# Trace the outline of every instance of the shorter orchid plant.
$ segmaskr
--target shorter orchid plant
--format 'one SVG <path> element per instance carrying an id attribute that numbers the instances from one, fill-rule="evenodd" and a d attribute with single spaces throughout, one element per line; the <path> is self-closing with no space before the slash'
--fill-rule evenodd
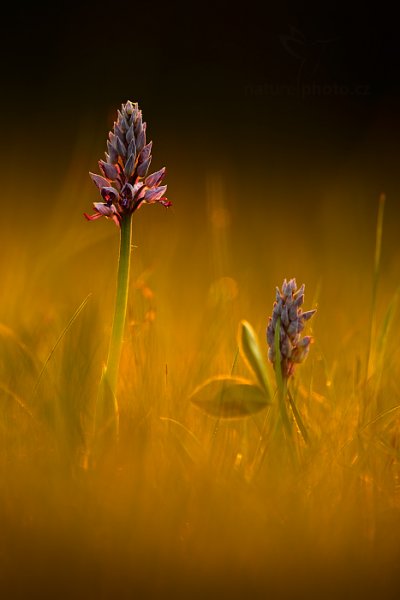
<path id="1" fill-rule="evenodd" d="M 120 229 L 120 246 L 115 309 L 110 343 L 107 362 L 103 374 L 100 388 L 99 401 L 104 405 L 107 394 L 111 394 L 116 431 L 118 435 L 119 415 L 116 393 L 119 367 L 125 323 L 128 297 L 132 228 L 132 214 L 144 204 L 159 203 L 168 208 L 171 204 L 165 196 L 167 186 L 161 184 L 165 174 L 165 167 L 150 175 L 147 174 L 152 158 L 152 142 L 146 142 L 146 124 L 142 118 L 142 113 L 137 104 L 130 101 L 122 105 L 107 142 L 108 151 L 105 155 L 106 160 L 99 160 L 101 175 L 90 173 L 91 178 L 99 190 L 103 201 L 94 203 L 94 215 L 83 214 L 90 221 L 105 217 L 113 221 Z M 97 406 L 97 422 L 104 411 L 104 406 Z"/>
<path id="2" fill-rule="evenodd" d="M 286 406 L 286 397 L 289 400 L 294 417 L 303 437 L 307 442 L 308 436 L 300 415 L 292 397 L 288 390 L 288 380 L 293 375 L 296 365 L 302 363 L 308 355 L 310 344 L 314 341 L 311 336 L 301 336 L 301 332 L 304 330 L 305 324 L 315 313 L 316 309 L 303 312 L 301 307 L 304 301 L 304 284 L 297 290 L 296 279 L 284 279 L 282 289 L 276 288 L 276 299 L 273 306 L 272 315 L 269 320 L 266 332 L 267 342 L 269 346 L 268 357 L 274 367 L 278 389 L 279 404 L 282 422 L 288 436 L 292 432 Z"/>
<path id="3" fill-rule="evenodd" d="M 289 282 L 285 279 L 282 286 L 282 292 L 277 286 L 276 291 L 276 300 L 273 307 L 272 317 L 270 317 L 266 333 L 267 337 L 267 342 L 269 346 L 268 357 L 276 370 L 277 353 L 275 347 L 275 337 L 279 328 L 279 340 L 280 358 L 282 377 L 287 379 L 293 374 L 296 364 L 303 362 L 308 354 L 310 345 L 314 339 L 310 336 L 301 337 L 301 333 L 305 327 L 305 323 L 315 314 L 316 309 L 303 312 L 301 308 L 304 301 L 304 292 L 305 288 L 304 284 L 297 290 L 296 280 L 292 278 Z"/>
<path id="4" fill-rule="evenodd" d="M 267 328 L 268 357 L 274 368 L 277 384 L 281 420 L 288 437 L 291 433 L 291 426 L 286 405 L 288 399 L 295 420 L 305 442 L 309 441 L 308 436 L 300 414 L 287 387 L 289 378 L 293 376 L 296 366 L 304 361 L 314 338 L 301 335 L 306 323 L 315 313 L 316 309 L 304 312 L 301 307 L 304 301 L 304 284 L 297 290 L 296 279 L 288 280 L 284 279 L 282 290 L 276 287 L 276 299 Z M 253 380 L 231 375 L 214 377 L 199 386 L 191 395 L 191 401 L 208 414 L 221 418 L 245 417 L 261 411 L 273 402 L 273 393 L 268 374 L 256 334 L 248 322 L 242 321 L 239 328 L 238 343 L 240 354 L 253 376 Z"/>

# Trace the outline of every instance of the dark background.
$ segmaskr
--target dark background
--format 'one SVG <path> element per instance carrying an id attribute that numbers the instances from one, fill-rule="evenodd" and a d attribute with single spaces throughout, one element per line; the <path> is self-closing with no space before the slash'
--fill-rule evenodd
<path id="1" fill-rule="evenodd" d="M 238 9 L 228 2 L 188 3 L 167 2 L 160 6 L 152 3 L 84 3 L 78 7 L 62 1 L 48 6 L 17 4 L 9 9 L 2 25 L 2 118 L 14 132 L 47 125 L 54 131 L 59 128 L 73 136 L 77 121 L 85 115 L 101 114 L 128 98 L 139 99 L 152 116 L 180 135 L 190 127 L 203 133 L 201 140 L 209 146 L 226 135 L 242 154 L 246 144 L 268 133 L 275 138 L 294 142 L 298 135 L 310 130 L 317 143 L 351 144 L 372 123 L 382 100 L 392 101 L 388 117 L 395 119 L 399 86 L 399 50 L 397 21 L 382 4 L 371 7 L 325 5 L 321 8 L 280 3 L 245 3 Z M 323 123 L 324 130 L 319 137 L 316 132 Z M 317 85 L 314 91 L 301 86 Z"/>
<path id="2" fill-rule="evenodd" d="M 75 147 L 79 130 L 96 132 L 95 150 L 103 152 L 106 132 L 112 123 L 117 105 L 129 99 L 139 102 L 150 127 L 150 136 L 157 139 L 154 163 L 168 163 L 171 184 L 180 168 L 190 179 L 207 169 L 228 169 L 238 177 L 235 187 L 274 181 L 284 191 L 288 182 L 303 189 L 305 196 L 314 196 L 313 182 L 324 180 L 325 187 L 347 168 L 358 177 L 365 174 L 369 197 L 364 200 L 374 205 L 381 190 L 392 196 L 392 208 L 398 201 L 397 167 L 400 151 L 398 22 L 383 6 L 325 4 L 321 6 L 280 3 L 244 3 L 235 9 L 230 2 L 196 3 L 166 2 L 162 5 L 144 2 L 81 3 L 56 2 L 49 7 L 17 3 L 9 8 L 2 24 L 2 82 L 1 115 L 3 169 L 22 170 L 31 178 L 31 186 L 63 176 L 65 165 Z M 248 205 L 266 205 L 260 195 L 243 190 Z M 19 195 L 17 205 L 24 206 L 24 195 Z"/>

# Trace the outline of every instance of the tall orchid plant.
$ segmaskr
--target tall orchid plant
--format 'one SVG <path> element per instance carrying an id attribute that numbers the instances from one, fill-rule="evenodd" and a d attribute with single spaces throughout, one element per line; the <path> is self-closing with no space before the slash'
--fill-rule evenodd
<path id="1" fill-rule="evenodd" d="M 100 191 L 102 201 L 93 203 L 95 214 L 85 216 L 90 222 L 104 217 L 113 221 L 120 230 L 120 242 L 115 309 L 107 361 L 103 372 L 99 396 L 100 402 L 104 403 L 106 394 L 111 394 L 114 412 L 115 426 L 118 434 L 119 414 L 117 398 L 117 388 L 119 367 L 126 316 L 128 296 L 133 213 L 144 204 L 159 203 L 166 207 L 172 205 L 165 196 L 167 186 L 161 184 L 165 174 L 165 167 L 148 176 L 148 172 L 152 158 L 152 142 L 146 142 L 146 124 L 142 119 L 142 113 L 137 104 L 129 101 L 122 105 L 107 142 L 106 160 L 99 160 L 101 175 L 90 173 L 91 178 Z M 98 413 L 105 409 L 98 406 Z"/>

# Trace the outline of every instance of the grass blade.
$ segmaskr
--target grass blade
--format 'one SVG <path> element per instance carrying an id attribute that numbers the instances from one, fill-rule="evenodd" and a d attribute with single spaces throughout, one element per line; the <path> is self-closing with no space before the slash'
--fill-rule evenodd
<path id="1" fill-rule="evenodd" d="M 56 349 L 70 328 L 74 322 L 86 305 L 91 295 L 91 292 L 83 301 L 76 310 L 59 336 L 46 359 L 44 363 L 40 372 L 33 391 L 33 398 L 35 398 L 43 375 L 46 369 L 48 364 L 52 357 Z"/>

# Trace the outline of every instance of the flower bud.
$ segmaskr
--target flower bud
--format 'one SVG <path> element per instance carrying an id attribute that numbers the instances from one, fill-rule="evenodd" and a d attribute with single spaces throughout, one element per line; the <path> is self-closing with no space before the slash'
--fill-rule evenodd
<path id="1" fill-rule="evenodd" d="M 91 178 L 99 189 L 105 203 L 94 203 L 96 213 L 91 216 L 85 215 L 88 220 L 94 220 L 103 216 L 111 218 L 119 225 L 122 218 L 138 209 L 142 203 L 159 203 L 166 207 L 170 206 L 171 202 L 164 196 L 167 187 L 160 184 L 165 174 L 165 167 L 147 177 L 148 170 L 152 159 L 152 142 L 146 143 L 146 124 L 142 119 L 142 115 L 137 103 L 127 102 L 117 112 L 117 119 L 108 135 L 107 145 L 106 160 L 100 160 L 99 165 L 102 175 L 90 173 Z"/>
<path id="2" fill-rule="evenodd" d="M 275 329 L 280 322 L 280 343 L 281 365 L 282 373 L 285 378 L 290 377 L 293 373 L 295 364 L 303 362 L 308 354 L 310 345 L 313 340 L 311 336 L 305 336 L 301 338 L 300 333 L 304 329 L 305 323 L 316 313 L 315 309 L 307 311 L 303 313 L 300 307 L 304 299 L 304 283 L 297 291 L 296 280 L 292 279 L 288 281 L 285 279 L 282 286 L 282 291 L 276 288 L 276 300 L 273 305 L 272 316 L 269 318 L 266 333 L 267 342 L 269 347 L 268 356 L 270 361 L 275 365 L 276 358 L 275 351 Z"/>

